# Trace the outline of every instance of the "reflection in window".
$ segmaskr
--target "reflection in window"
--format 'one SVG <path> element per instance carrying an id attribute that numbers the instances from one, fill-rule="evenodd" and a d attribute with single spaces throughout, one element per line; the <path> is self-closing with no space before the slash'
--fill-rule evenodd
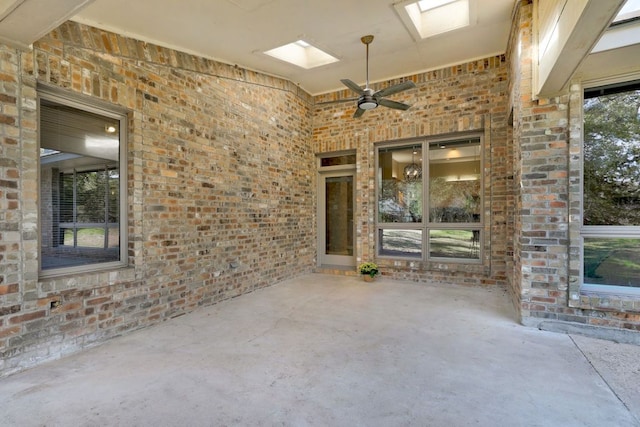
<path id="1" fill-rule="evenodd" d="M 626 92 L 614 93 L 588 98 L 589 94 L 585 94 L 584 109 L 584 160 L 583 167 L 584 185 L 583 189 L 584 193 L 583 221 L 584 225 L 640 225 L 640 122 L 639 118 L 640 90 L 632 90 Z"/>
<path id="2" fill-rule="evenodd" d="M 325 253 L 329 255 L 353 256 L 353 240 L 353 176 L 340 176 L 338 177 L 327 177 L 325 180 L 325 216 L 326 220 L 325 235 Z"/>
<path id="3" fill-rule="evenodd" d="M 429 231 L 429 256 L 432 258 L 447 258 L 470 259 L 478 258 L 480 230 L 443 229 L 433 229 Z"/>
<path id="4" fill-rule="evenodd" d="M 320 158 L 321 167 L 337 166 L 348 165 L 356 164 L 356 158 L 355 154 L 348 154 L 344 155 L 327 157 Z"/>
<path id="5" fill-rule="evenodd" d="M 107 169 L 95 171 L 84 171 L 60 172 L 60 178 L 61 188 L 59 200 L 60 218 L 60 234 L 63 238 L 60 243 L 65 246 L 74 247 L 119 248 L 119 173 L 117 169 Z"/>
<path id="6" fill-rule="evenodd" d="M 479 222 L 480 218 L 480 146 L 478 141 L 463 141 L 448 143 L 431 143 L 429 149 L 429 191 L 430 221 L 440 223 L 470 223 Z"/>
<path id="7" fill-rule="evenodd" d="M 40 102 L 40 227 L 41 270 L 48 273 L 65 269 L 85 270 L 90 265 L 112 263 L 122 264 L 123 258 L 121 251 L 121 196 L 122 180 L 120 172 L 120 128 L 123 118 L 104 116 L 44 98 Z"/>
<path id="8" fill-rule="evenodd" d="M 380 247 L 379 254 L 385 256 L 400 256 L 416 258 L 421 258 L 422 254 L 422 230 L 409 230 L 387 229 L 385 230 L 379 230 L 379 241 Z"/>
<path id="9" fill-rule="evenodd" d="M 640 286 L 640 239 L 618 238 L 584 238 L 584 282 L 591 284 L 600 284 L 622 286 Z"/>
<path id="10" fill-rule="evenodd" d="M 422 222 L 423 197 L 422 168 L 422 155 L 421 145 L 416 146 L 379 149 L 379 161 L 378 180 L 379 184 L 378 215 L 379 222 L 396 223 Z"/>
<path id="11" fill-rule="evenodd" d="M 583 284 L 589 284 L 634 287 L 640 286 L 640 81 L 586 90 L 584 99 L 583 186 L 583 226 L 581 231 L 583 238 Z"/>
<path id="12" fill-rule="evenodd" d="M 378 254 L 382 256 L 405 257 L 419 257 L 423 259 L 440 258 L 478 261 L 480 257 L 481 219 L 481 141 L 479 137 L 439 141 L 427 141 L 378 148 L 377 190 L 378 200 L 377 208 Z M 424 235 L 427 239 L 428 251 L 425 258 L 421 255 Z M 423 212 L 428 212 L 428 217 L 423 217 Z"/>

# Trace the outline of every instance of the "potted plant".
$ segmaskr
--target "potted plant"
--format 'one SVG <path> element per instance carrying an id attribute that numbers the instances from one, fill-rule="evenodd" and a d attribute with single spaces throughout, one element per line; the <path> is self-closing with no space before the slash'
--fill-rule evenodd
<path id="1" fill-rule="evenodd" d="M 370 262 L 366 262 L 359 264 L 358 269 L 361 275 L 363 275 L 364 280 L 369 282 L 374 280 L 375 276 L 379 273 L 379 269 L 376 263 Z"/>

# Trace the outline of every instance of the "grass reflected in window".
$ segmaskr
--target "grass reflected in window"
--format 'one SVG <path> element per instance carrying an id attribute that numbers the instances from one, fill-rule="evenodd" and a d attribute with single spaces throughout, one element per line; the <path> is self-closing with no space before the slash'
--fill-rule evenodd
<path id="1" fill-rule="evenodd" d="M 429 241 L 430 257 L 435 258 L 452 258 L 475 259 L 479 259 L 479 250 L 478 246 L 479 240 L 479 230 L 440 229 L 434 230 L 429 230 Z"/>
<path id="2" fill-rule="evenodd" d="M 584 238 L 584 282 L 591 284 L 602 284 L 620 286 L 640 286 L 640 239 L 620 238 Z"/>

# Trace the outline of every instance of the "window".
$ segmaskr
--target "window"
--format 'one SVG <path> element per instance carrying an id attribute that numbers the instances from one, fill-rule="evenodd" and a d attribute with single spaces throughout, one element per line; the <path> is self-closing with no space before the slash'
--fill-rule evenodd
<path id="1" fill-rule="evenodd" d="M 583 256 L 582 280 L 587 289 L 592 286 L 640 287 L 640 81 L 621 85 L 615 85 L 586 90 L 584 100 L 583 192 L 583 221 L 581 231 Z"/>
<path id="2" fill-rule="evenodd" d="M 124 203 L 126 191 L 126 174 L 121 173 L 121 165 L 126 165 L 124 140 L 126 121 L 123 115 L 44 92 L 39 98 L 40 146 L 40 268 L 42 276 L 46 276 L 121 266 L 126 263 L 126 212 Z"/>
<path id="3" fill-rule="evenodd" d="M 422 260 L 479 262 L 480 258 L 481 238 L 481 141 L 480 137 L 473 138 L 416 142 L 408 144 L 377 147 L 377 214 L 378 256 Z"/>
<path id="4" fill-rule="evenodd" d="M 306 69 L 310 69 L 340 61 L 337 58 L 310 44 L 303 40 L 297 40 L 297 41 L 272 49 L 265 51 L 265 54 L 278 59 L 300 67 Z"/>
<path id="5" fill-rule="evenodd" d="M 342 166 L 349 165 L 356 165 L 356 158 L 355 154 L 346 154 L 344 155 L 340 155 L 325 157 L 320 158 L 320 167 Z"/>
<path id="6" fill-rule="evenodd" d="M 404 0 L 394 3 L 394 7 L 399 16 L 408 30 L 416 41 L 472 25 L 475 21 L 477 7 L 474 1 L 466 0 Z"/>

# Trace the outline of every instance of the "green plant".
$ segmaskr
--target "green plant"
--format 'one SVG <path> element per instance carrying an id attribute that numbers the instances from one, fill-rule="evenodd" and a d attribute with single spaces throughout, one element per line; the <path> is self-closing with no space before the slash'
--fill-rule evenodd
<path id="1" fill-rule="evenodd" d="M 378 265 L 372 262 L 363 262 L 365 263 L 361 263 L 358 267 L 360 274 L 364 275 L 368 275 L 372 277 L 372 278 L 379 274 L 379 270 Z"/>

